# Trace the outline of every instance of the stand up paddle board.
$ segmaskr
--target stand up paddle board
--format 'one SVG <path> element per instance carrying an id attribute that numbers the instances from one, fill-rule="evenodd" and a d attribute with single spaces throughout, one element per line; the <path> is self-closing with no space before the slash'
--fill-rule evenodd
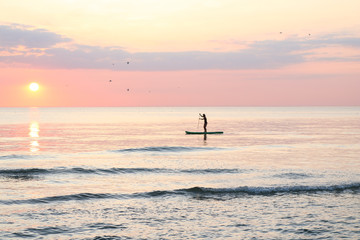
<path id="1" fill-rule="evenodd" d="M 223 134 L 223 132 L 222 131 L 212 132 L 197 132 L 185 131 L 186 134 Z"/>

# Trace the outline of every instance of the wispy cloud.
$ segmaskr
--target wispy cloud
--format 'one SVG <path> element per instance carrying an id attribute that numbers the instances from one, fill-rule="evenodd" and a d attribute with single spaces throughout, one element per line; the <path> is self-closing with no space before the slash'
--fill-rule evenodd
<path id="1" fill-rule="evenodd" d="M 40 68 L 91 69 L 106 69 L 140 71 L 162 71 L 218 69 L 231 70 L 248 69 L 272 69 L 303 62 L 324 60 L 333 61 L 360 61 L 359 53 L 360 43 L 360 38 L 348 36 L 341 36 L 336 34 L 317 37 L 300 38 L 295 36 L 281 40 L 267 40 L 248 43 L 246 47 L 237 51 L 225 52 L 196 51 L 174 52 L 146 52 L 130 53 L 119 47 L 103 47 L 72 44 L 71 48 L 56 46 L 60 43 L 70 43 L 71 39 L 43 29 L 33 29 L 29 26 L 11 25 L 0 25 L 0 62 L 27 64 L 31 66 Z M 359 50 L 349 57 L 339 56 L 316 57 L 314 53 L 319 48 L 331 47 L 332 46 L 357 48 Z M 19 46 L 24 46 L 26 50 L 18 51 Z"/>

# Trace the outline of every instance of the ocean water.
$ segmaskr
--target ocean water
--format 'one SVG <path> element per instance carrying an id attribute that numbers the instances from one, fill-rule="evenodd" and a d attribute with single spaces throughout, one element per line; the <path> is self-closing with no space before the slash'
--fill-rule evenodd
<path id="1" fill-rule="evenodd" d="M 360 107 L 304 107 L 280 108 L 0 108 L 0 239 L 360 239 Z M 185 130 L 202 131 L 202 122 L 198 120 L 198 112 L 208 114 L 208 131 L 224 131 L 223 135 L 186 135 Z"/>

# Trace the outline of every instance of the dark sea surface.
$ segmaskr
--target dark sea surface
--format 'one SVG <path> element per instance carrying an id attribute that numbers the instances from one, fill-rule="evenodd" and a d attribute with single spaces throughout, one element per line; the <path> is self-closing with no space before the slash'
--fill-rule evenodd
<path id="1" fill-rule="evenodd" d="M 360 239 L 360 107 L 200 108 L 170 108 L 0 108 L 0 239 Z M 208 120 L 208 131 L 225 131 L 222 135 L 187 135 L 185 131 L 202 131 L 202 121 L 197 120 L 199 112 L 206 113 Z"/>

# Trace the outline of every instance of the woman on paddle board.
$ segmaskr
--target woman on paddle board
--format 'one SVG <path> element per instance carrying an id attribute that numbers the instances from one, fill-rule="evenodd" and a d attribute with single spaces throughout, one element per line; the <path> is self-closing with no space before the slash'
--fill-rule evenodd
<path id="1" fill-rule="evenodd" d="M 204 130 L 204 132 L 207 132 L 207 119 L 205 113 L 203 114 L 199 113 L 200 117 L 201 117 L 200 120 L 204 120 L 204 126 L 203 124 Z"/>

